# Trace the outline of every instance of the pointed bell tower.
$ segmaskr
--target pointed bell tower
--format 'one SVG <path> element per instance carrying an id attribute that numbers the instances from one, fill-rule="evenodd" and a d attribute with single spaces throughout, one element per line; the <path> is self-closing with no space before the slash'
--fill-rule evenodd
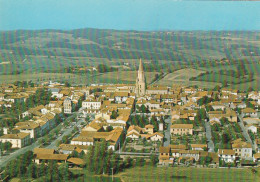
<path id="1" fill-rule="evenodd" d="M 144 96 L 146 92 L 146 86 L 144 71 L 142 61 L 140 58 L 139 68 L 137 77 L 136 82 L 136 94 L 139 98 L 139 96 Z"/>

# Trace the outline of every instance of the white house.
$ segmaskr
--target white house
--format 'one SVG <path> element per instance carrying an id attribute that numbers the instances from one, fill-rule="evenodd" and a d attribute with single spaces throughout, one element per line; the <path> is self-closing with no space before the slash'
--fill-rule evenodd
<path id="1" fill-rule="evenodd" d="M 19 133 L 17 134 L 7 134 L 0 137 L 0 142 L 4 143 L 6 142 L 10 142 L 12 144 L 12 148 L 21 148 L 26 146 L 29 145 L 30 141 L 30 134 L 28 133 Z"/>
<path id="2" fill-rule="evenodd" d="M 249 125 L 247 128 L 248 132 L 249 130 L 252 131 L 253 133 L 257 133 L 257 127 L 253 125 Z"/>
<path id="3" fill-rule="evenodd" d="M 231 149 L 218 149 L 218 154 L 219 158 L 220 158 L 226 162 L 227 163 L 229 163 L 230 161 L 230 163 L 235 161 L 236 157 L 235 155 L 235 151 Z"/>
<path id="4" fill-rule="evenodd" d="M 100 109 L 102 102 L 99 100 L 92 99 L 94 100 L 90 99 L 89 99 L 82 102 L 82 107 L 86 108 L 87 109 Z"/>

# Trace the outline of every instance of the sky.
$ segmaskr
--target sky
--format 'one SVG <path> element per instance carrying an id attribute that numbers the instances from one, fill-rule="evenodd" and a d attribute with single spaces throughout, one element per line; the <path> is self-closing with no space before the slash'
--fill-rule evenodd
<path id="1" fill-rule="evenodd" d="M 260 30 L 260 2 L 252 1 L 191 1 L 185 0 L 181 1 L 169 0 L 0 0 L 0 30 L 35 29 L 67 29 L 90 28 L 128 30 Z"/>

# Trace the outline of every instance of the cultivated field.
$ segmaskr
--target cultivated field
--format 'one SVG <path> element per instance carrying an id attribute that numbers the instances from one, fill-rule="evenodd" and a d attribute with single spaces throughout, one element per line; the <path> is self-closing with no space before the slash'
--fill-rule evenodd
<path id="1" fill-rule="evenodd" d="M 136 79 L 137 73 L 136 71 L 121 71 L 117 72 L 112 72 L 102 73 L 93 75 L 90 73 L 84 74 L 60 73 L 40 73 L 36 74 L 36 73 L 31 74 L 7 75 L 0 75 L 0 83 L 12 83 L 16 81 L 28 81 L 32 80 L 32 82 L 45 81 L 50 81 L 48 80 L 63 82 L 67 81 L 72 84 L 81 84 L 83 85 L 95 83 L 135 83 Z M 145 75 L 146 75 L 146 79 L 148 84 L 154 79 L 155 75 L 158 72 L 146 72 Z"/>
<path id="2" fill-rule="evenodd" d="M 205 72 L 205 71 L 189 68 L 185 69 L 182 69 L 169 74 L 155 84 L 164 85 L 168 85 L 170 86 L 174 84 L 187 86 L 192 85 L 196 85 L 202 88 L 212 88 L 219 84 L 220 86 L 220 83 L 209 82 L 201 81 L 189 81 L 190 78 L 198 75 L 201 73 Z"/>

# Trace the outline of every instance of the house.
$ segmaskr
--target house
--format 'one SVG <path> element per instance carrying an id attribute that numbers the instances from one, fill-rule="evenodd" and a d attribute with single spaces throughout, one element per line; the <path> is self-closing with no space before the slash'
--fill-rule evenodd
<path id="1" fill-rule="evenodd" d="M 76 137 L 71 140 L 71 144 L 74 145 L 88 145 L 86 146 L 92 145 L 94 144 L 94 140 L 93 137 L 89 136 L 80 136 Z"/>
<path id="2" fill-rule="evenodd" d="M 28 133 L 19 133 L 17 134 L 6 134 L 2 136 L 0 136 L 0 142 L 4 143 L 6 142 L 10 142 L 12 144 L 12 148 L 21 148 L 26 146 L 30 144 L 30 134 Z"/>
<path id="3" fill-rule="evenodd" d="M 88 99 L 82 102 L 82 107 L 86 108 L 87 109 L 100 109 L 102 104 L 101 100 L 97 99 Z"/>
<path id="4" fill-rule="evenodd" d="M 154 133 L 150 136 L 147 138 L 150 139 L 150 141 L 163 141 L 164 135 L 160 133 L 156 132 L 157 133 Z"/>
<path id="5" fill-rule="evenodd" d="M 20 123 L 16 123 L 15 128 L 12 130 L 20 131 L 18 132 L 24 133 L 28 133 L 30 134 L 30 138 L 36 138 L 40 136 L 41 134 L 41 130 L 40 125 L 34 122 L 18 122 Z"/>
<path id="6" fill-rule="evenodd" d="M 260 153 L 257 153 L 253 155 L 253 162 L 260 162 Z"/>
<path id="7" fill-rule="evenodd" d="M 105 130 L 103 128 L 103 126 L 104 124 L 101 122 L 95 122 L 98 120 L 93 120 L 93 121 L 83 128 L 82 131 L 95 131 L 96 132 Z M 102 118 L 97 118 L 100 119 Z"/>
<path id="8" fill-rule="evenodd" d="M 110 149 L 115 150 L 118 146 L 120 141 L 121 141 L 120 137 L 123 131 L 123 129 L 118 127 L 113 130 L 109 132 L 105 132 L 87 131 L 82 131 L 80 135 L 72 139 L 71 142 L 72 145 L 92 145 L 95 143 L 93 142 L 98 142 L 104 139 L 105 141 L 109 143 L 108 149 Z"/>
<path id="9" fill-rule="evenodd" d="M 219 158 L 223 160 L 227 163 L 230 163 L 234 162 L 236 158 L 235 151 L 231 149 L 218 149 L 218 154 Z"/>
<path id="10" fill-rule="evenodd" d="M 169 153 L 171 152 L 170 147 L 165 147 L 161 146 L 160 148 L 159 146 L 159 164 L 164 165 L 174 164 L 173 163 L 173 158 L 170 158 L 171 154 Z"/>
<path id="11" fill-rule="evenodd" d="M 200 160 L 199 159 L 200 154 L 199 151 L 187 150 L 180 150 L 179 153 L 179 157 L 186 158 L 192 158 L 196 161 Z"/>
<path id="12" fill-rule="evenodd" d="M 143 133 L 144 129 L 143 131 L 143 128 L 140 127 L 135 125 L 132 125 L 128 128 L 127 133 L 127 134 L 133 132 L 140 134 Z"/>
<path id="13" fill-rule="evenodd" d="M 61 98 L 63 97 L 63 94 L 60 93 L 60 89 L 58 88 L 49 88 L 48 91 L 51 92 L 52 96 L 50 97 L 55 97 L 60 99 Z"/>
<path id="14" fill-rule="evenodd" d="M 83 159 L 79 158 L 75 158 L 73 157 L 71 158 L 70 158 L 67 160 L 69 167 L 83 167 L 86 163 Z"/>
<path id="15" fill-rule="evenodd" d="M 49 154 L 50 155 L 55 153 L 55 150 L 54 149 L 40 148 L 34 148 L 33 153 L 35 154 L 33 155 L 42 154 Z"/>
<path id="16" fill-rule="evenodd" d="M 207 144 L 191 144 L 191 149 L 193 150 L 197 150 L 204 151 L 204 149 L 207 149 Z"/>
<path id="17" fill-rule="evenodd" d="M 226 107 L 223 103 L 219 102 L 213 102 L 208 105 L 211 105 L 214 110 L 222 110 L 223 111 Z"/>
<path id="18" fill-rule="evenodd" d="M 140 134 L 133 131 L 129 132 L 128 132 L 126 136 L 126 138 L 131 138 L 133 140 L 138 140 L 141 135 Z"/>
<path id="19" fill-rule="evenodd" d="M 168 87 L 162 86 L 157 86 L 159 85 L 155 86 L 148 86 L 148 88 L 146 90 L 146 94 L 149 94 L 147 95 L 152 94 L 150 95 L 154 94 L 152 95 L 161 94 L 168 94 L 168 89 L 169 91 Z"/>
<path id="20" fill-rule="evenodd" d="M 41 154 L 37 154 L 34 160 L 35 163 L 37 164 L 41 164 L 42 162 L 55 161 L 58 163 L 66 162 L 64 163 L 66 163 L 69 156 L 70 155 L 64 154 L 51 154 L 39 153 Z"/>
<path id="21" fill-rule="evenodd" d="M 257 111 L 251 108 L 244 108 L 246 109 L 242 109 L 242 113 L 243 117 L 248 116 L 256 118 L 257 116 Z"/>
<path id="22" fill-rule="evenodd" d="M 171 134 L 174 135 L 189 135 L 187 134 L 192 135 L 193 133 L 193 124 L 174 124 L 172 125 L 171 126 Z"/>
<path id="23" fill-rule="evenodd" d="M 245 128 L 247 128 L 247 131 L 251 131 L 251 132 L 256 134 L 257 132 L 257 127 L 253 125 L 249 125 Z"/>
<path id="24" fill-rule="evenodd" d="M 115 92 L 114 95 L 114 99 L 116 103 L 122 103 L 127 101 L 125 100 L 127 100 L 129 96 L 128 92 Z"/>
<path id="25" fill-rule="evenodd" d="M 67 144 L 60 144 L 59 146 L 59 150 L 58 148 L 59 152 L 60 152 L 64 154 L 70 154 L 74 151 L 78 152 L 76 153 L 81 153 L 83 150 L 79 147 L 77 145 Z"/>
<path id="26" fill-rule="evenodd" d="M 147 132 L 149 134 L 153 134 L 154 130 L 154 126 L 150 124 L 148 125 L 146 125 L 145 128 L 145 132 Z"/>
<path id="27" fill-rule="evenodd" d="M 71 114 L 73 109 L 73 103 L 69 97 L 68 97 L 64 100 L 63 104 L 64 108 L 64 113 L 67 114 Z"/>
<path id="28" fill-rule="evenodd" d="M 240 140 L 235 140 L 234 142 L 233 140 L 232 148 L 235 152 L 235 154 L 236 156 L 241 158 L 242 159 L 251 159 L 252 157 L 252 145 L 250 143 L 244 142 Z"/>

